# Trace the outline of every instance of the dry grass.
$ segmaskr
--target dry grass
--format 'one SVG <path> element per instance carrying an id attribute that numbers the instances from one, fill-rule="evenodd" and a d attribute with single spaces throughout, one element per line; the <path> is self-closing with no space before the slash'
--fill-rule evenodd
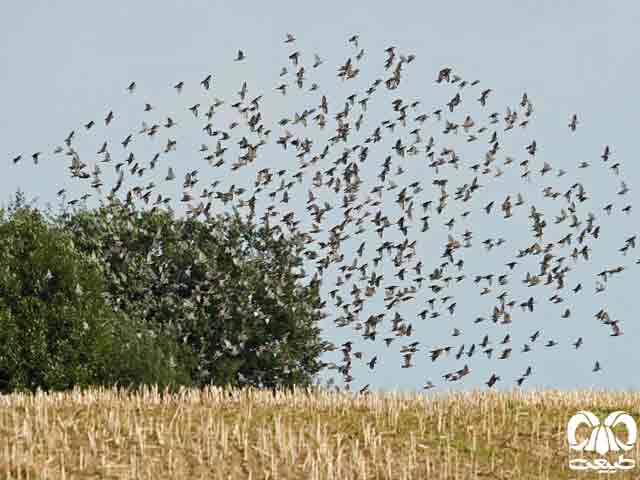
<path id="1" fill-rule="evenodd" d="M 640 412 L 640 393 L 559 392 L 507 393 L 483 392 L 430 396 L 411 394 L 376 394 L 360 395 L 322 391 L 271 394 L 263 391 L 210 389 L 202 392 L 186 390 L 172 396 L 152 388 L 136 395 L 114 390 L 98 390 L 0 397 L 0 478 L 104 478 L 309 479 L 420 478 L 425 479 L 470 478 L 592 478 L 596 475 L 570 471 L 567 466 L 569 455 L 565 437 L 567 419 L 578 410 L 588 409 L 600 416 L 616 409 L 625 410 L 637 419 Z M 637 449 L 626 457 L 640 458 Z M 616 473 L 614 478 L 625 478 L 624 473 Z"/>

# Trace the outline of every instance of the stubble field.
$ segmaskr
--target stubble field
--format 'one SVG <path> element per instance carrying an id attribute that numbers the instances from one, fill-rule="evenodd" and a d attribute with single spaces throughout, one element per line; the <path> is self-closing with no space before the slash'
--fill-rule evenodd
<path id="1" fill-rule="evenodd" d="M 571 456 L 566 439 L 567 420 L 579 410 L 589 410 L 602 418 L 613 410 L 623 410 L 638 418 L 640 394 L 595 392 L 479 392 L 426 395 L 382 393 L 358 394 L 317 389 L 289 392 L 220 389 L 184 390 L 173 395 L 151 387 L 133 395 L 122 390 L 98 389 L 72 392 L 0 397 L 0 477 L 5 478 L 84 478 L 328 479 L 411 478 L 445 479 L 500 478 L 529 479 L 594 478 L 595 473 L 570 471 L 567 464 Z M 632 478 L 637 469 L 616 473 L 614 478 Z M 637 448 L 625 453 L 626 458 L 640 458 Z"/>

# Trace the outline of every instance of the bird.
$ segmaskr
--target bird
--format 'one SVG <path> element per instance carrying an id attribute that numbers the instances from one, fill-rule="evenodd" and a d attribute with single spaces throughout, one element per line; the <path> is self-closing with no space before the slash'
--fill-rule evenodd
<path id="1" fill-rule="evenodd" d="M 196 117 L 198 117 L 198 109 L 200 106 L 200 104 L 198 103 L 190 107 L 189 108 L 189 109 L 193 114 Z"/>
<path id="2" fill-rule="evenodd" d="M 204 89 L 208 91 L 210 89 L 211 79 L 212 81 L 212 76 L 213 75 L 209 74 L 199 83 L 203 86 Z"/>
<path id="3" fill-rule="evenodd" d="M 122 142 L 123 147 L 126 148 L 127 148 L 133 137 L 130 133 Z"/>
<path id="4" fill-rule="evenodd" d="M 602 226 L 594 213 L 603 209 L 611 222 L 632 211 L 630 184 L 617 158 L 602 173 L 620 176 L 620 188 L 599 198 L 580 180 L 582 169 L 599 169 L 595 159 L 586 157 L 558 168 L 550 158 L 543 158 L 537 167 L 535 155 L 546 154 L 543 140 L 515 136 L 530 130 L 538 113 L 526 91 L 514 105 L 497 106 L 492 87 L 447 65 L 435 69 L 435 88 L 454 89 L 427 110 L 418 98 L 404 96 L 399 88 L 416 57 L 393 44 L 380 53 L 384 68 L 356 89 L 348 86 L 373 70 L 364 67 L 375 54 L 365 53 L 359 34 L 348 36 L 343 57 L 325 61 L 339 65 L 333 81 L 345 82 L 345 97 L 334 97 L 320 66 L 326 63 L 320 52 L 312 54 L 312 63 L 292 33 L 284 35 L 284 44 L 290 44 L 274 72 L 280 80 L 261 94 L 243 80 L 237 94 L 200 103 L 178 103 L 183 113 L 171 114 L 164 123 L 152 119 L 163 108 L 159 98 L 144 104 L 142 129 L 122 130 L 125 158 L 117 158 L 112 137 L 101 138 L 93 120 L 69 134 L 53 153 L 71 157 L 69 172 L 74 180 L 84 180 L 96 198 L 108 180 L 100 175 L 100 164 L 116 159 L 114 187 L 104 189 L 110 205 L 122 200 L 126 205 L 170 209 L 172 199 L 152 183 L 152 174 L 170 183 L 187 171 L 176 200 L 187 216 L 206 219 L 218 211 L 245 212 L 251 224 L 260 225 L 273 234 L 299 236 L 303 267 L 296 278 L 317 284 L 323 318 L 333 316 L 336 326 L 352 328 L 353 340 L 342 348 L 343 363 L 333 365 L 347 385 L 353 381 L 352 361 L 366 364 L 365 374 L 373 375 L 382 353 L 367 358 L 355 341 L 384 343 L 390 356 L 392 342 L 400 343 L 401 368 L 410 368 L 424 360 L 435 369 L 449 360 L 470 363 L 448 369 L 442 378 L 456 382 L 481 373 L 469 366 L 477 349 L 492 361 L 497 359 L 501 368 L 522 352 L 534 358 L 551 352 L 535 344 L 545 331 L 544 347 L 578 349 L 583 343 L 582 335 L 572 343 L 549 339 L 554 321 L 538 314 L 545 302 L 562 305 L 556 315 L 569 320 L 576 294 L 584 303 L 589 277 L 580 275 L 587 262 L 594 265 L 604 257 L 594 254 L 608 248 L 598 240 L 602 229 L 617 241 L 610 223 Z M 635 246 L 636 236 L 629 232 L 615 245 L 621 262 L 599 268 L 594 279 L 597 294 L 629 275 L 628 254 Z M 450 321 L 447 346 L 431 347 L 424 359 L 419 357 L 421 333 L 413 321 L 437 326 Z M 537 329 L 516 353 L 511 346 L 519 320 L 536 322 Z M 195 154 L 206 162 L 214 181 L 210 183 L 184 162 Z M 268 95 L 288 96 L 277 119 L 267 114 Z M 603 313 L 599 318 L 613 338 L 622 336 L 623 320 L 612 320 Z M 94 141 L 99 159 L 81 159 L 75 143 Z M 495 258 L 493 271 L 474 271 L 473 257 Z M 467 317 L 466 296 L 480 295 L 487 303 Z M 144 134 L 152 147 L 159 137 L 161 144 L 146 158 L 137 148 Z M 506 232 L 511 228 L 523 229 L 522 245 L 514 249 Z M 607 163 L 613 154 L 608 144 L 592 153 Z M 193 145 L 189 146 L 180 129 L 196 125 Z M 202 73 L 200 84 L 206 93 L 212 88 L 213 74 Z M 485 384 L 490 389 L 506 374 L 496 370 Z M 195 293 L 200 299 L 217 295 L 215 288 L 207 283 L 208 290 Z M 515 381 L 519 387 L 534 371 L 531 365 Z M 424 256 L 432 240 L 440 250 L 433 258 Z M 572 133 L 578 128 L 577 113 L 568 122 Z M 90 198 L 87 193 L 69 201 L 69 206 Z M 156 170 L 167 156 L 166 176 Z M 491 334 L 493 326 L 506 329 L 497 338 Z M 183 93 L 184 81 L 172 85 L 179 95 Z M 242 50 L 237 50 L 236 62 L 248 60 Z M 305 83 L 305 101 L 295 104 Z M 105 118 L 105 127 L 115 119 L 113 110 Z M 43 156 L 41 151 L 31 154 L 35 164 Z M 268 153 L 275 146 L 281 153 L 275 157 Z M 133 93 L 137 85 L 132 81 L 126 91 Z M 371 384 L 367 382 L 359 391 L 366 394 Z M 13 154 L 14 165 L 23 158 Z M 128 120 L 119 114 L 118 125 Z M 430 380 L 422 388 L 435 388 Z M 180 163 L 169 157 L 180 154 Z M 545 287 L 555 291 L 546 296 Z"/>
<path id="5" fill-rule="evenodd" d="M 493 372 L 491 376 L 489 379 L 486 383 L 486 384 L 489 388 L 493 387 L 496 383 L 501 378 L 494 373 Z"/>
<path id="6" fill-rule="evenodd" d="M 572 131 L 575 132 L 576 129 L 578 124 L 578 119 L 576 114 L 573 114 L 570 121 L 569 126 Z"/>
<path id="7" fill-rule="evenodd" d="M 369 362 L 367 364 L 370 369 L 373 370 L 375 366 L 377 360 L 377 356 L 373 356 Z"/>
<path id="8" fill-rule="evenodd" d="M 411 362 L 412 357 L 412 353 L 408 353 L 403 355 L 404 361 L 402 368 L 409 368 L 413 367 L 413 364 Z"/>

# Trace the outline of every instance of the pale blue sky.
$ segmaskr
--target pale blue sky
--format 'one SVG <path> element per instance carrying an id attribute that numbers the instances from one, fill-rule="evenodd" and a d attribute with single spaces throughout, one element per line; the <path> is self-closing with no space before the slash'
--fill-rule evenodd
<path id="1" fill-rule="evenodd" d="M 539 147 L 535 171 L 546 161 L 569 172 L 566 177 L 524 184 L 514 168 L 500 178 L 481 177 L 488 186 L 475 197 L 473 222 L 457 227 L 457 235 L 472 227 L 476 239 L 474 248 L 464 254 L 468 279 L 454 291 L 457 307 L 455 318 L 445 313 L 436 320 L 413 320 L 419 306 L 403 306 L 401 312 L 414 323 L 414 338 L 399 340 L 388 350 L 381 344 L 389 329 L 384 325 L 376 345 L 357 340 L 356 349 L 380 358 L 375 372 L 356 366 L 354 388 L 369 382 L 374 388 L 413 389 L 430 379 L 441 388 L 467 389 L 481 385 L 494 370 L 504 379 L 499 386 L 510 388 L 518 374 L 531 364 L 535 373 L 524 386 L 570 388 L 639 388 L 640 382 L 632 367 L 640 361 L 640 352 L 633 344 L 640 334 L 634 301 L 639 279 L 635 251 L 624 257 L 616 250 L 635 232 L 636 212 L 626 217 L 618 209 L 636 199 L 634 180 L 638 172 L 635 143 L 636 87 L 640 46 L 636 30 L 640 22 L 640 6 L 635 2 L 395 2 L 241 2 L 74 1 L 7 2 L 0 20 L 0 106 L 0 135 L 5 165 L 0 181 L 4 202 L 19 187 L 44 202 L 54 200 L 58 188 L 77 189 L 66 174 L 67 157 L 50 154 L 74 128 L 77 147 L 92 164 L 95 150 L 108 138 L 122 157 L 120 143 L 129 132 L 139 130 L 142 120 L 161 123 L 168 114 L 181 124 L 170 134 L 178 140 L 178 152 L 161 160 L 156 184 L 171 164 L 179 178 L 188 170 L 200 169 L 201 185 L 218 178 L 225 189 L 230 185 L 249 186 L 256 169 L 292 167 L 294 156 L 283 157 L 280 149 L 266 149 L 254 168 L 230 177 L 208 167 L 196 150 L 202 142 L 202 121 L 194 119 L 186 108 L 217 96 L 232 104 L 244 79 L 248 82 L 250 98 L 264 93 L 261 110 L 278 135 L 278 119 L 317 105 L 324 92 L 337 112 L 350 92 L 363 92 L 375 78 L 387 76 L 382 67 L 388 45 L 418 56 L 405 70 L 402 86 L 397 92 L 379 91 L 370 104 L 361 138 L 391 114 L 390 102 L 399 95 L 407 102 L 420 99 L 425 113 L 445 103 L 457 89 L 433 83 L 439 69 L 447 65 L 469 81 L 480 79 L 480 87 L 494 89 L 488 108 L 481 111 L 476 100 L 479 90 L 464 90 L 461 112 L 470 111 L 478 121 L 492 111 L 503 114 L 507 105 L 516 106 L 525 90 L 536 107 L 532 125 L 502 137 L 500 160 L 508 153 L 523 161 L 525 145 L 535 138 Z M 533 292 L 540 304 L 533 315 L 515 310 L 512 328 L 472 322 L 476 316 L 488 316 L 492 302 L 481 296 L 471 278 L 476 274 L 504 272 L 503 264 L 532 241 L 526 214 L 532 201 L 544 211 L 549 224 L 565 203 L 542 201 L 540 191 L 547 184 L 564 192 L 574 181 L 581 181 L 592 198 L 580 211 L 582 220 L 588 211 L 596 213 L 603 232 L 589 264 L 578 263 L 562 295 L 571 299 L 572 318 L 560 319 L 561 307 L 545 301 L 554 293 L 547 287 L 525 288 L 520 281 L 527 269 L 535 273 L 539 257 L 527 260 L 528 267 L 511 276 L 510 294 L 523 301 Z M 487 361 L 479 351 L 468 361 L 474 373 L 463 382 L 444 384 L 440 376 L 465 364 L 450 357 L 432 364 L 425 355 L 434 346 L 478 343 L 487 332 L 496 343 L 508 332 L 513 336 L 513 359 Z M 430 236 L 420 236 L 418 252 L 429 272 L 438 263 L 446 228 L 441 224 L 463 211 L 455 205 L 439 219 L 433 211 Z M 293 49 L 301 50 L 309 79 L 303 93 L 293 85 L 285 98 L 273 89 L 280 84 L 279 72 Z M 492 199 L 498 202 L 521 191 L 529 202 L 509 224 L 497 214 L 487 217 L 475 213 Z M 336 76 L 337 67 L 356 52 L 346 39 L 357 33 L 366 52 L 360 77 L 344 85 Z M 426 123 L 426 138 L 431 127 L 440 147 L 455 144 L 466 166 L 482 160 L 483 149 L 458 137 L 440 136 L 441 124 Z M 629 268 L 609 282 L 607 291 L 593 296 L 594 272 L 621 264 Z M 434 174 L 419 156 L 399 184 L 420 180 L 427 191 Z M 420 340 L 422 351 L 414 356 L 415 368 L 402 370 L 397 344 Z M 615 338 L 592 315 L 603 306 L 620 322 L 625 335 Z M 605 144 L 612 145 L 612 160 L 622 163 L 620 178 L 602 166 L 599 157 Z M 388 154 L 381 150 L 367 160 L 370 169 L 362 175 L 368 188 L 373 187 L 377 168 Z M 147 163 L 159 147 L 137 137 L 133 144 L 138 158 Z M 518 353 L 529 334 L 539 328 L 544 333 L 532 353 Z M 479 241 L 502 235 L 508 244 L 485 255 Z M 238 115 L 224 108 L 214 119 L 224 129 Z M 214 74 L 213 88 L 207 98 L 198 83 L 209 73 Z M 328 337 L 340 343 L 355 334 L 327 328 Z M 448 192 L 472 178 L 467 168 L 452 180 Z M 566 124 L 575 111 L 582 122 L 573 136 Z M 632 188 L 626 199 L 615 195 L 621 178 Z M 331 135 L 310 129 L 299 134 L 321 141 Z M 106 132 L 101 119 L 112 109 L 117 118 Z M 381 300 L 366 307 L 362 319 L 384 308 Z M 607 218 L 601 209 L 612 198 L 618 211 Z M 583 335 L 585 346 L 575 353 L 568 343 Z M 316 52 L 326 61 L 317 71 L 309 67 Z M 44 153 L 37 168 L 30 161 L 30 154 L 41 149 Z M 287 31 L 298 37 L 294 48 L 283 43 Z M 179 97 L 170 86 L 184 79 L 185 91 Z M 557 240 L 566 232 L 549 227 L 549 241 Z M 568 288 L 581 281 L 586 290 L 575 296 Z M 11 165 L 11 159 L 21 152 L 27 158 L 18 167 Z M 88 135 L 81 125 L 93 119 L 98 125 Z M 233 62 L 238 48 L 248 55 L 244 63 Z M 158 108 L 149 116 L 142 111 L 147 100 Z M 550 350 L 541 346 L 549 338 L 562 344 Z M 124 90 L 133 79 L 139 87 L 132 96 Z M 590 372 L 596 358 L 604 368 L 597 375 Z M 592 161 L 591 168 L 575 170 L 580 161 Z M 449 336 L 454 325 L 464 332 L 459 338 Z M 319 82 L 320 92 L 308 92 L 309 84 Z M 305 202 L 307 182 L 297 193 Z M 181 192 L 177 184 L 169 191 L 174 198 Z M 353 252 L 360 242 L 356 240 L 344 252 Z M 420 305 L 432 295 L 425 288 Z M 394 193 L 385 197 L 391 210 Z M 334 148 L 334 160 L 343 149 Z M 373 246 L 378 237 L 366 237 Z"/>

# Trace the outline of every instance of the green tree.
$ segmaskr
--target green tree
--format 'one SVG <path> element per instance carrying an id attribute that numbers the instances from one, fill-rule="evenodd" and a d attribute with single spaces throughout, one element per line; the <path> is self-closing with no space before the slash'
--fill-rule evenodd
<path id="1" fill-rule="evenodd" d="M 254 224 L 233 213 L 201 220 L 175 217 L 173 213 L 162 211 L 136 211 L 130 206 L 113 204 L 94 210 L 83 210 L 60 218 L 60 226 L 73 237 L 76 246 L 83 254 L 100 258 L 107 274 L 106 297 L 115 310 L 124 312 L 130 317 L 143 319 L 149 330 L 168 335 L 189 348 L 176 360 L 189 368 L 193 382 L 198 385 L 210 384 L 239 386 L 246 385 L 269 387 L 311 384 L 322 367 L 319 357 L 328 345 L 320 339 L 319 319 L 322 315 L 318 280 L 302 285 L 303 273 L 301 269 L 304 238 Z"/>
<path id="2" fill-rule="evenodd" d="M 18 194 L 15 202 L 6 210 L 0 210 L 0 391 L 27 390 L 58 390 L 91 384 L 135 386 L 144 383 L 154 383 L 162 386 L 183 384 L 190 378 L 172 358 L 179 355 L 179 346 L 170 337 L 160 337 L 123 312 L 115 312 L 104 295 L 107 285 L 101 258 L 78 250 L 71 235 L 46 219 L 42 213 L 25 202 L 23 195 Z"/>

